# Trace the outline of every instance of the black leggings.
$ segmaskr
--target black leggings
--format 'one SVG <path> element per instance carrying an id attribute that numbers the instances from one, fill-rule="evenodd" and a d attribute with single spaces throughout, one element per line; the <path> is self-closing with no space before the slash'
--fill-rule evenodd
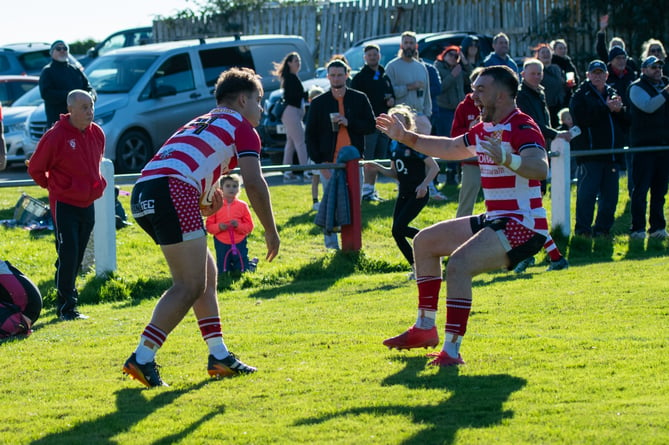
<path id="1" fill-rule="evenodd" d="M 429 199 L 429 194 L 417 200 L 415 193 L 405 195 L 401 194 L 397 198 L 394 210 L 393 219 L 392 234 L 401 252 L 408 261 L 410 265 L 414 264 L 413 248 L 407 239 L 413 239 L 420 230 L 409 225 L 425 206 Z"/>

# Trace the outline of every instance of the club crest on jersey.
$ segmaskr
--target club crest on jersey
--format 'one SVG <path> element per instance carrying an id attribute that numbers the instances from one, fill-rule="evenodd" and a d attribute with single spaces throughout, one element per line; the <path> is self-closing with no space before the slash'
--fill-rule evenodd
<path id="1" fill-rule="evenodd" d="M 71 139 L 67 141 L 69 142 L 68 143 L 72 150 L 76 149 L 76 139 Z"/>

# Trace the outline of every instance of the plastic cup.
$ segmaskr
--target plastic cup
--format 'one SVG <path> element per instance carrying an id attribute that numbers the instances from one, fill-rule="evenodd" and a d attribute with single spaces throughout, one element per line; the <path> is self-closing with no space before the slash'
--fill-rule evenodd
<path id="1" fill-rule="evenodd" d="M 339 128 L 339 124 L 337 121 L 339 117 L 339 113 L 330 113 L 331 129 L 334 132 L 338 132 Z"/>

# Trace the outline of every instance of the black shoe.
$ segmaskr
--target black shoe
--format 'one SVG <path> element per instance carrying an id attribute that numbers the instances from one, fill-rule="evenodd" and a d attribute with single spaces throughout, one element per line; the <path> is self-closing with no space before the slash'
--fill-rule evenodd
<path id="1" fill-rule="evenodd" d="M 158 366 L 155 361 L 144 364 L 139 364 L 136 360 L 136 355 L 134 352 L 127 360 L 123 366 L 123 372 L 128 375 L 133 379 L 137 380 L 144 385 L 148 387 L 164 386 L 168 386 L 160 377 L 158 370 Z"/>
<path id="2" fill-rule="evenodd" d="M 90 317 L 83 314 L 81 314 L 78 310 L 74 309 L 73 310 L 67 311 L 63 313 L 59 316 L 60 320 L 64 321 L 68 321 L 90 319 L 88 318 Z"/>
<path id="3" fill-rule="evenodd" d="M 228 356 L 223 359 L 216 359 L 213 355 L 209 355 L 208 362 L 208 372 L 211 377 L 218 378 L 234 376 L 240 374 L 250 374 L 256 372 L 257 368 L 245 364 L 238 359 L 236 357 L 232 352 Z"/>

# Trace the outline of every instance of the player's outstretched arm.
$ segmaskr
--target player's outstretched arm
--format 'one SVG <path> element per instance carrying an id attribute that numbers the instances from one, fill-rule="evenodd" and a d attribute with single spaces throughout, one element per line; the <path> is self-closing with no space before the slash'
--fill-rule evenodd
<path id="1" fill-rule="evenodd" d="M 268 251 L 265 259 L 271 262 L 278 254 L 280 245 L 280 240 L 273 213 L 269 188 L 265 179 L 262 175 L 259 159 L 252 156 L 240 157 L 238 162 L 248 198 L 257 216 L 265 231 L 265 240 Z"/>
<path id="2" fill-rule="evenodd" d="M 446 160 L 458 160 L 467 159 L 475 155 L 475 151 L 473 147 L 466 147 L 464 141 L 464 137 L 453 138 L 434 136 L 420 134 L 406 129 L 399 119 L 385 114 L 380 114 L 376 120 L 376 125 L 377 129 L 387 135 L 392 139 L 396 140 L 426 155 Z"/>

